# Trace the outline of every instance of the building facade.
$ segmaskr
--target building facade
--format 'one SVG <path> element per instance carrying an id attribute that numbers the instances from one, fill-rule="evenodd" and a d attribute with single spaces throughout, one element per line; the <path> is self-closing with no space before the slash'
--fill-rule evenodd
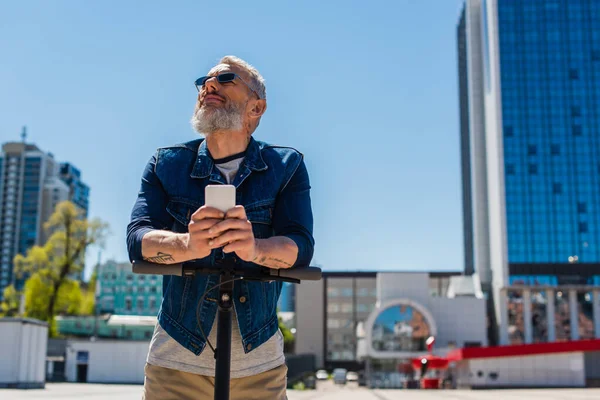
<path id="1" fill-rule="evenodd" d="M 76 200 L 87 207 L 87 196 L 89 192 L 83 189 L 78 192 L 71 190 L 70 183 L 62 179 L 61 168 L 51 153 L 45 153 L 33 144 L 25 143 L 25 129 L 22 142 L 12 142 L 4 143 L 0 155 L 0 207 L 0 295 L 1 301 L 4 288 L 13 283 L 21 284 L 22 280 L 16 278 L 13 273 L 13 259 L 16 254 L 26 254 L 27 250 L 34 245 L 42 245 L 49 238 L 43 227 L 44 222 L 50 217 L 58 203 L 65 200 L 74 200 L 74 195 L 78 196 Z M 88 188 L 79 179 L 79 187 Z M 81 175 L 77 170 L 78 179 Z"/>
<path id="2" fill-rule="evenodd" d="M 466 0 L 457 28 L 465 249 L 465 273 L 477 272 L 489 302 L 493 325 L 499 329 L 493 340 L 503 344 L 590 338 L 599 336 L 600 289 L 598 285 L 600 270 L 600 1 L 523 0 L 518 2 L 505 0 Z"/>
<path id="3" fill-rule="evenodd" d="M 117 263 L 111 260 L 99 266 L 97 279 L 98 289 L 98 298 L 97 303 L 100 308 L 100 313 L 107 313 L 121 315 L 156 316 L 162 300 L 162 276 L 153 275 L 133 274 L 132 270 L 131 263 L 127 262 L 123 263 Z"/>
<path id="4" fill-rule="evenodd" d="M 466 278 L 457 273 L 352 272 L 324 272 L 322 280 L 314 282 L 304 282 L 297 287 L 296 306 L 296 354 L 315 354 L 317 367 L 330 369 L 341 367 L 354 371 L 367 370 L 367 380 L 395 380 L 398 386 L 412 374 L 410 360 L 426 352 L 425 340 L 430 336 L 436 336 L 436 351 L 444 353 L 456 347 L 487 346 L 485 301 L 475 275 Z"/>
<path id="5" fill-rule="evenodd" d="M 60 180 L 68 186 L 69 190 L 69 199 L 80 208 L 84 213 L 84 215 L 87 219 L 89 208 L 89 198 L 90 190 L 88 185 L 81 180 L 81 171 L 72 164 L 64 161 L 60 166 L 59 172 Z"/>

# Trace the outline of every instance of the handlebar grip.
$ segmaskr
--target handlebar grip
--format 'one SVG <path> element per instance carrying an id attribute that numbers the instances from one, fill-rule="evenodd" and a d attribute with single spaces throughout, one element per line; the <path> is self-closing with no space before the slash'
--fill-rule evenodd
<path id="1" fill-rule="evenodd" d="M 320 268 L 316 267 L 301 267 L 303 268 L 280 269 L 274 270 L 276 269 L 271 270 L 271 275 L 276 275 L 280 277 L 297 279 L 302 281 L 303 280 L 312 280 L 316 281 L 320 280 L 322 276 L 322 272 Z"/>
<path id="2" fill-rule="evenodd" d="M 183 276 L 183 266 L 181 263 L 175 264 L 159 264 L 153 263 L 146 261 L 139 261 L 135 260 L 132 264 L 132 269 L 133 273 L 138 274 L 168 275 Z"/>

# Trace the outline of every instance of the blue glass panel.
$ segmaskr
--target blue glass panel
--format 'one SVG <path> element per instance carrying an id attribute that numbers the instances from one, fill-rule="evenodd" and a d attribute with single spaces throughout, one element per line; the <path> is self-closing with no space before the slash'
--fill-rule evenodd
<path id="1" fill-rule="evenodd" d="M 509 277 L 509 281 L 510 285 L 516 285 L 539 286 L 557 286 L 558 284 L 557 277 L 549 275 L 514 275 Z"/>
<path id="2" fill-rule="evenodd" d="M 508 247 L 509 262 L 536 263 L 567 262 L 569 256 L 578 255 L 579 262 L 588 263 L 600 262 L 600 174 L 600 62 L 600 1 L 523 0 L 519 1 L 499 0 L 497 9 L 502 107 Z M 483 17 L 484 61 L 486 87 L 489 73 L 489 40 L 487 22 Z M 488 13 L 490 5 L 482 2 L 482 15 Z M 584 213 L 581 204 L 586 204 Z"/>

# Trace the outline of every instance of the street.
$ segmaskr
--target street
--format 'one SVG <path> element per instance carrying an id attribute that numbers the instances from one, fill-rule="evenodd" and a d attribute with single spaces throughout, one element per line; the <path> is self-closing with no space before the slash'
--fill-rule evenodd
<path id="1" fill-rule="evenodd" d="M 318 390 L 312 390 L 300 391 L 288 390 L 288 400 L 435 400 L 501 400 L 590 400 L 600 398 L 600 389 L 541 389 L 519 390 L 489 390 L 485 391 L 457 390 L 426 391 L 412 390 L 369 390 L 351 383 L 342 387 L 336 386 L 330 381 L 318 383 Z M 24 390 L 0 389 L 0 398 L 8 400 L 39 400 L 72 399 L 103 400 L 139 400 L 141 396 L 141 385 L 133 385 L 74 384 L 69 383 L 47 384 L 45 389 L 37 390 Z"/>

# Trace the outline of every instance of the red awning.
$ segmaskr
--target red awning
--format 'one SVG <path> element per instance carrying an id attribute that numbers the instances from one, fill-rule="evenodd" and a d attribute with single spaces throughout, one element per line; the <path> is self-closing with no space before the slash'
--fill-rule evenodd
<path id="1" fill-rule="evenodd" d="M 421 359 L 428 359 L 428 369 L 447 369 L 449 361 L 448 359 L 429 354 L 426 355 L 412 360 L 413 367 L 416 369 L 420 369 L 422 364 L 421 363 Z"/>
<path id="2" fill-rule="evenodd" d="M 560 342 L 527 344 L 502 346 L 484 347 L 474 347 L 452 350 L 447 354 L 447 358 L 452 361 L 456 361 L 468 359 L 505 357 L 523 356 L 558 353 L 575 352 L 600 351 L 600 339 L 585 340 Z"/>

